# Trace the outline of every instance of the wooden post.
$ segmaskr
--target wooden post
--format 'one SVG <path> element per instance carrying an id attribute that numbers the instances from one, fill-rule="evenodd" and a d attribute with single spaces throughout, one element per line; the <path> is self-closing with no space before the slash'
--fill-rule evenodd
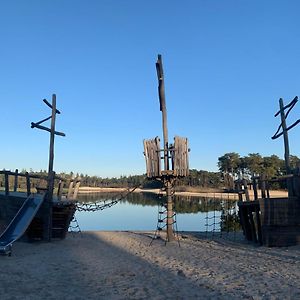
<path id="1" fill-rule="evenodd" d="M 57 194 L 57 197 L 59 201 L 61 200 L 64 186 L 64 183 L 61 179 L 59 182 Z"/>
<path id="2" fill-rule="evenodd" d="M 73 189 L 74 181 L 75 180 L 71 179 L 68 190 L 67 198 L 69 199 L 72 197 Z"/>
<path id="3" fill-rule="evenodd" d="M 4 174 L 5 184 L 5 195 L 8 196 L 9 194 L 9 177 L 8 173 L 6 173 Z"/>
<path id="4" fill-rule="evenodd" d="M 250 201 L 249 193 L 248 188 L 248 187 L 246 179 L 243 179 L 244 190 L 245 194 L 246 201 Z"/>
<path id="5" fill-rule="evenodd" d="M 77 199 L 77 197 L 80 185 L 80 180 L 77 180 L 74 191 L 73 198 L 73 199 Z"/>
<path id="6" fill-rule="evenodd" d="M 31 193 L 31 186 L 29 174 L 28 172 L 25 173 L 26 177 L 26 187 L 27 195 L 28 197 Z"/>
<path id="7" fill-rule="evenodd" d="M 257 184 L 256 179 L 253 174 L 252 178 L 253 188 L 254 196 L 254 200 L 257 200 L 258 199 Z"/>
<path id="8" fill-rule="evenodd" d="M 18 169 L 15 170 L 14 186 L 14 192 L 17 192 L 18 186 Z"/>
<path id="9" fill-rule="evenodd" d="M 240 181 L 238 181 L 237 184 L 238 195 L 239 201 L 243 201 L 243 199 L 241 187 Z"/>
<path id="10" fill-rule="evenodd" d="M 261 196 L 262 198 L 266 198 L 266 178 L 265 174 L 261 174 L 260 178 L 261 190 Z"/>

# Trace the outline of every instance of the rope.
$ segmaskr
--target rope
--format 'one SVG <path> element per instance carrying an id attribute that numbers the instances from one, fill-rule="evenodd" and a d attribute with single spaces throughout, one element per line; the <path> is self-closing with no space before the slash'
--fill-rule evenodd
<path id="1" fill-rule="evenodd" d="M 76 209 L 79 211 L 93 211 L 91 212 L 97 211 L 101 211 L 107 208 L 109 208 L 117 204 L 117 203 L 125 198 L 132 193 L 138 188 L 144 185 L 145 179 L 143 183 L 136 186 L 130 190 L 130 188 L 127 189 L 127 193 L 125 195 L 121 193 L 117 194 L 117 196 L 120 195 L 120 198 L 116 200 L 112 200 L 108 203 L 100 203 L 100 201 L 97 201 L 93 203 L 77 203 L 76 205 Z"/>

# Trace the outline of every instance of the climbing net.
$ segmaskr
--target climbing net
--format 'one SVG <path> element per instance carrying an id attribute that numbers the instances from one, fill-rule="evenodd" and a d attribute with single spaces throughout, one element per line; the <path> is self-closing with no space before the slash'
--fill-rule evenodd
<path id="1" fill-rule="evenodd" d="M 205 200 L 206 206 L 205 227 L 205 231 L 206 237 L 215 238 L 213 237 L 231 238 L 236 239 L 236 233 L 240 231 L 239 218 L 237 206 L 237 201 L 236 197 L 231 197 L 227 196 L 223 197 L 220 199 L 214 197 L 210 198 L 208 196 Z"/>
<path id="2" fill-rule="evenodd" d="M 167 216 L 167 207 L 166 196 L 162 195 L 165 190 L 163 187 L 158 195 L 159 202 L 158 207 L 158 217 L 157 226 L 155 232 L 149 245 L 150 246 L 151 246 L 154 240 L 157 239 L 161 239 L 161 234 L 160 234 L 163 229 L 167 227 L 167 224 L 168 218 L 172 218 L 172 225 L 174 234 L 180 248 L 179 233 L 178 235 L 177 217 L 176 212 L 174 207 L 173 210 L 173 215 L 170 217 Z M 171 196 L 174 202 L 175 189 L 173 185 L 171 191 Z M 165 240 L 165 245 L 167 241 L 168 240 Z"/>

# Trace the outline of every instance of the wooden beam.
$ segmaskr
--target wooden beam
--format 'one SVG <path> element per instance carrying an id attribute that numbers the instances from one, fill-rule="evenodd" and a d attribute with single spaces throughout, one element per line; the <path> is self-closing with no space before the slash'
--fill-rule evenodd
<path id="1" fill-rule="evenodd" d="M 45 99 L 43 99 L 43 101 L 46 105 L 52 109 L 53 109 L 53 106 Z M 57 110 L 55 106 L 55 112 L 58 114 L 60 114 L 60 112 L 58 109 Z M 52 99 L 53 101 L 53 97 L 52 95 Z"/>
<path id="2" fill-rule="evenodd" d="M 31 128 L 37 128 L 43 130 L 44 130 L 51 133 L 51 129 L 48 128 L 44 126 L 40 125 L 38 125 L 38 123 L 31 122 Z M 56 131 L 54 131 L 55 136 L 56 135 L 63 136 L 65 137 L 65 133 L 60 132 Z"/>

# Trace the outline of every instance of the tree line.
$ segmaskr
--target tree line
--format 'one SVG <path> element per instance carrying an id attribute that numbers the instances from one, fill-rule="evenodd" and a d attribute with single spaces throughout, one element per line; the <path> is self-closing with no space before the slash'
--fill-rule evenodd
<path id="1" fill-rule="evenodd" d="M 258 153 L 251 153 L 246 156 L 241 156 L 235 152 L 229 152 L 219 157 L 217 163 L 219 172 L 212 172 L 203 170 L 191 169 L 189 176 L 178 180 L 176 183 L 177 187 L 213 188 L 218 189 L 229 188 L 233 188 L 235 179 L 243 178 L 250 180 L 252 176 L 259 176 L 264 173 L 268 178 L 280 176 L 286 174 L 286 169 L 284 160 L 275 155 L 267 156 L 262 156 Z M 81 186 L 98 187 L 121 187 L 125 188 L 139 186 L 146 188 L 160 188 L 162 183 L 152 180 L 146 180 L 146 175 L 132 175 L 108 178 L 108 177 L 91 176 L 87 174 L 81 174 L 72 172 L 68 173 L 63 172 L 56 175 L 67 179 L 71 179 L 77 177 L 81 178 Z M 297 156 L 291 155 L 290 160 L 291 168 L 295 168 L 300 164 L 300 160 Z M 31 169 L 27 172 L 31 174 L 43 175 L 47 175 L 47 170 L 42 170 L 35 172 Z M 272 188 L 285 188 L 284 183 L 273 184 Z M 0 184 L 3 188 L 3 179 L 0 177 Z M 20 172 L 24 173 L 28 170 L 24 169 Z M 19 183 L 23 185 L 22 178 Z M 38 181 L 36 184 L 39 185 Z"/>
<path id="2" fill-rule="evenodd" d="M 236 179 L 244 178 L 250 180 L 254 176 L 260 176 L 263 174 L 268 178 L 275 178 L 287 174 L 286 166 L 284 160 L 275 155 L 267 156 L 263 157 L 258 153 L 251 153 L 246 156 L 242 157 L 236 152 L 229 152 L 231 153 L 226 153 L 222 156 L 218 158 L 218 166 L 221 173 L 226 186 L 232 186 L 232 182 Z M 300 159 L 294 155 L 290 155 L 289 160 L 291 169 L 295 169 L 299 167 Z M 280 183 L 273 184 L 273 188 L 285 188 L 285 182 Z"/>

